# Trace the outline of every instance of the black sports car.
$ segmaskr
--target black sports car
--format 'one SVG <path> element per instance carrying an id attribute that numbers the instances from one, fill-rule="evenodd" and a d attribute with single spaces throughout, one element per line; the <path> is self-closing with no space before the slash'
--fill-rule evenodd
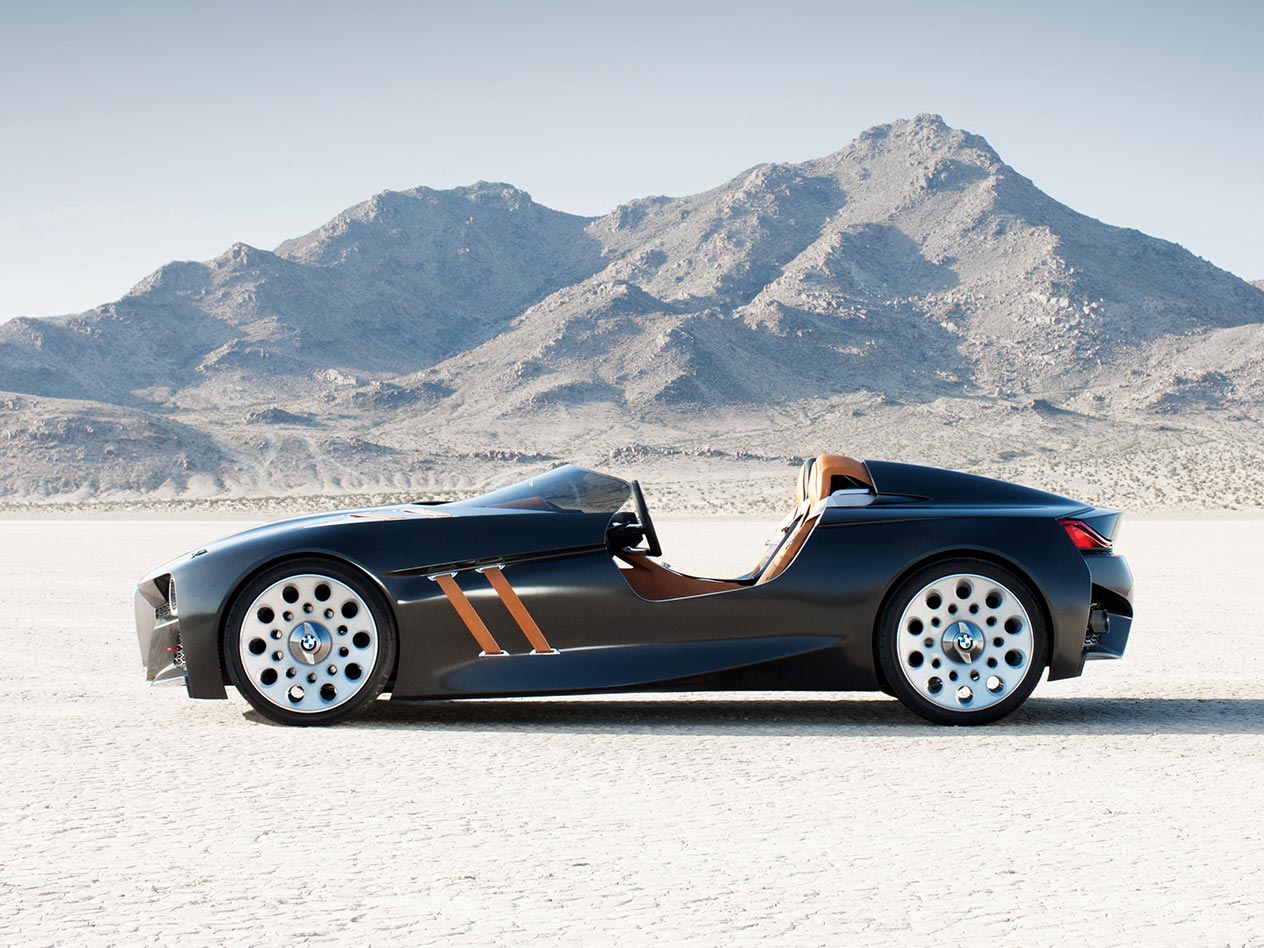
<path id="1" fill-rule="evenodd" d="M 981 724 L 1009 714 L 1028 697 L 1046 666 L 1051 680 L 1080 675 L 1086 659 L 1121 657 L 1132 622 L 1131 571 L 1111 547 L 1121 514 L 1007 482 L 925 467 L 824 454 L 802 465 L 795 506 L 757 564 L 745 575 L 722 579 L 688 576 L 667 567 L 639 484 L 570 465 L 473 499 L 352 510 L 297 518 L 237 533 L 165 565 L 138 583 L 135 611 L 142 657 L 151 680 L 184 679 L 193 698 L 223 698 L 230 683 L 265 717 L 287 724 L 325 724 L 348 718 L 386 692 L 405 700 L 630 691 L 741 690 L 884 690 L 930 721 L 951 724 Z"/>

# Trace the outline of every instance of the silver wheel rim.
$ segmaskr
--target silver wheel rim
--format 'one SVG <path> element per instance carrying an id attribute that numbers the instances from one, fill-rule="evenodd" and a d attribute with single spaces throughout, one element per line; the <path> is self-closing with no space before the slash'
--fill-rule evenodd
<path id="1" fill-rule="evenodd" d="M 896 645 L 899 666 L 908 683 L 921 696 L 944 710 L 959 712 L 977 711 L 993 706 L 1015 692 L 1031 667 L 1034 640 L 1031 620 L 1019 597 L 1002 583 L 978 574 L 957 573 L 945 576 L 923 587 L 906 606 L 899 622 Z"/>
<path id="2" fill-rule="evenodd" d="M 355 590 L 335 578 L 318 574 L 301 574 L 282 578 L 268 587 L 253 600 L 241 624 L 238 648 L 240 660 L 251 688 L 274 706 L 298 713 L 315 713 L 335 708 L 356 697 L 370 682 L 379 652 L 379 632 L 368 604 Z"/>

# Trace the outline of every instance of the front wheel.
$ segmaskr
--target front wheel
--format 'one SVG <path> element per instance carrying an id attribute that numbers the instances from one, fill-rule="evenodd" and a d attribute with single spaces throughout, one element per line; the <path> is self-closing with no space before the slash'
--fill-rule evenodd
<path id="1" fill-rule="evenodd" d="M 375 700 L 384 688 L 395 663 L 396 642 L 393 618 L 381 594 L 353 571 L 324 559 L 291 560 L 266 570 L 239 592 L 229 610 L 223 650 L 233 684 L 257 711 L 274 722 L 293 725 L 331 724 L 348 718 Z"/>
<path id="2" fill-rule="evenodd" d="M 917 572 L 899 585 L 883 610 L 877 633 L 878 656 L 885 678 L 899 700 L 914 712 L 935 723 L 962 725 L 983 724 L 1003 718 L 1021 705 L 1035 687 L 1045 666 L 1048 630 L 1034 593 L 1018 575 L 991 562 L 964 558 L 933 564 Z"/>

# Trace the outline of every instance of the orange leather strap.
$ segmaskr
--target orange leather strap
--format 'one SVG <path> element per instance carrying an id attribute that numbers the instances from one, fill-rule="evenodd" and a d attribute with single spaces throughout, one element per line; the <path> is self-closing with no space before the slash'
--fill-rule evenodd
<path id="1" fill-rule="evenodd" d="M 483 574 L 497 593 L 535 651 L 544 653 L 553 651 L 545 637 L 499 567 L 490 567 L 483 570 Z"/>
<path id="2" fill-rule="evenodd" d="M 502 650 L 465 595 L 451 575 L 439 575 L 434 578 L 484 653 L 491 655 L 502 654 Z"/>

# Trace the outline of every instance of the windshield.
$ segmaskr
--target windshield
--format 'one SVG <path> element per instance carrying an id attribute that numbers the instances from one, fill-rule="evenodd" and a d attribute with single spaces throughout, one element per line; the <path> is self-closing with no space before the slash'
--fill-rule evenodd
<path id="1" fill-rule="evenodd" d="M 570 513 L 613 513 L 623 506 L 629 497 L 630 485 L 619 478 L 571 465 L 567 465 L 522 482 L 470 499 L 449 504 L 444 506 L 518 509 Z"/>

